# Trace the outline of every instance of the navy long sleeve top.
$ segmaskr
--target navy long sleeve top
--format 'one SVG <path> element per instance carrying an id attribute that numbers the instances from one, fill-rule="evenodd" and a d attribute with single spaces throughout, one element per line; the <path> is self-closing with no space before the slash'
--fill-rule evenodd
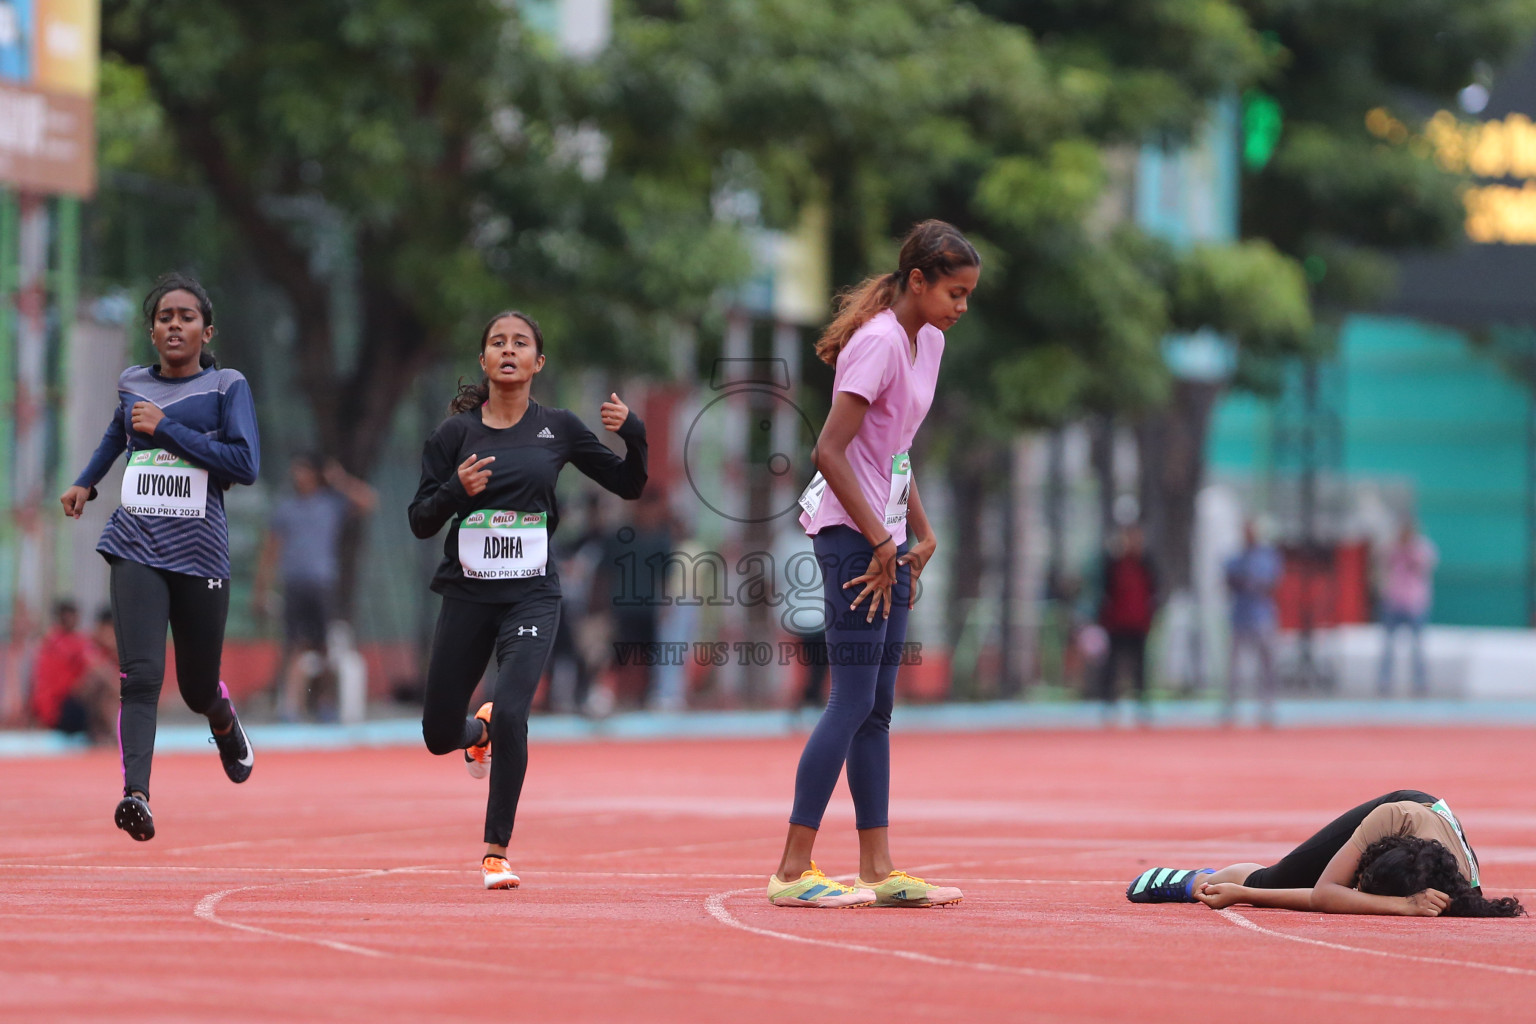
<path id="1" fill-rule="evenodd" d="M 259 470 L 260 447 L 254 400 L 246 378 L 236 370 L 209 367 L 185 379 L 162 377 L 155 366 L 135 366 L 123 371 L 118 383 L 118 404 L 96 450 L 75 484 L 93 490 L 120 454 L 162 449 L 210 473 L 204 517 L 178 518 L 132 514 L 120 506 L 112 513 L 96 548 L 100 552 L 168 571 L 223 580 L 230 576 L 228 532 L 222 492 L 231 484 L 254 484 Z M 136 432 L 131 425 L 131 409 L 139 401 L 150 401 L 165 413 L 152 436 Z"/>

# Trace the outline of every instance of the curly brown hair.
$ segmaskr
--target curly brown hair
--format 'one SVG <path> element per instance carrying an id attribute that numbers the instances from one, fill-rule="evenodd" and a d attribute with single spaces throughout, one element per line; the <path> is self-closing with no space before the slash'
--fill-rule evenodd
<path id="1" fill-rule="evenodd" d="M 1407 897 L 1431 887 L 1445 893 L 1451 901 L 1440 916 L 1513 918 L 1527 913 L 1516 897 L 1486 898 L 1464 878 L 1452 852 L 1439 842 L 1402 833 L 1384 837 L 1369 845 L 1360 858 L 1355 885 L 1360 891 L 1380 895 Z"/>

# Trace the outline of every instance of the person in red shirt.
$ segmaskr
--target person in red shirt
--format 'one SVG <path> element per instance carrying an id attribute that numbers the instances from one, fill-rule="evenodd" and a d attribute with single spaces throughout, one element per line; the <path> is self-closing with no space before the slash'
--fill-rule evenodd
<path id="1" fill-rule="evenodd" d="M 54 624 L 41 640 L 34 659 L 29 707 L 33 717 L 39 724 L 67 735 L 87 734 L 95 741 L 112 731 L 103 717 L 101 697 L 104 659 L 90 637 L 78 631 L 79 613 L 74 601 L 63 599 L 54 604 Z"/>
<path id="2" fill-rule="evenodd" d="M 1142 719 L 1148 718 L 1145 659 L 1146 645 L 1158 604 L 1158 580 L 1154 564 L 1146 551 L 1142 529 L 1135 523 L 1121 528 L 1104 563 L 1099 622 L 1107 634 L 1108 648 L 1103 660 L 1098 681 L 1099 698 L 1103 702 L 1106 721 L 1111 716 L 1116 698 L 1116 678 L 1123 663 L 1130 662 L 1133 686 Z"/>

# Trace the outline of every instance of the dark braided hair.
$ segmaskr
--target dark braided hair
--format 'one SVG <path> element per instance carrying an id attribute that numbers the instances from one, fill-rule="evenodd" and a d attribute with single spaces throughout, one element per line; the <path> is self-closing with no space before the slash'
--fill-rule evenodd
<path id="1" fill-rule="evenodd" d="M 856 331 L 873 317 L 892 305 L 900 294 L 906 290 L 912 270 L 919 270 L 929 285 L 965 267 L 981 267 L 980 255 L 959 230 L 947 222 L 931 219 L 916 224 L 907 234 L 900 249 L 897 271 L 872 277 L 838 296 L 838 313 L 815 346 L 817 357 L 835 367 L 838 355 Z"/>
<path id="2" fill-rule="evenodd" d="M 152 330 L 160 301 L 168 293 L 179 290 L 191 293 L 197 300 L 204 327 L 212 327 L 214 323 L 214 312 L 212 302 L 204 288 L 197 279 L 190 275 L 172 270 L 160 276 L 144 300 L 143 311 L 146 324 Z M 214 355 L 205 344 L 200 353 L 199 364 L 201 368 L 217 367 L 218 363 Z"/>
<path id="3" fill-rule="evenodd" d="M 1527 913 L 1516 897 L 1486 898 L 1463 877 L 1453 853 L 1439 842 L 1406 834 L 1397 834 L 1384 837 L 1371 844 L 1361 856 L 1355 885 L 1360 891 L 1379 895 L 1408 897 L 1431 887 L 1444 893 L 1451 899 L 1441 916 L 1466 917 L 1515 917 Z"/>
<path id="4" fill-rule="evenodd" d="M 460 378 L 458 392 L 449 404 L 449 416 L 474 410 L 489 400 L 489 379 L 483 375 L 480 384 L 467 384 Z M 479 349 L 483 353 L 497 322 L 508 317 L 519 318 L 528 325 L 534 337 L 537 356 L 544 355 L 544 342 L 539 324 L 530 316 L 517 310 L 505 310 L 494 315 L 487 323 L 482 333 Z"/>

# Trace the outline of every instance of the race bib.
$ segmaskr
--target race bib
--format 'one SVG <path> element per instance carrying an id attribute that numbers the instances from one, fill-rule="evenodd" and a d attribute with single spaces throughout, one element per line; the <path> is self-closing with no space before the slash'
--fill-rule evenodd
<path id="1" fill-rule="evenodd" d="M 823 475 L 818 470 L 797 501 L 807 514 L 814 518 L 819 508 L 827 487 L 827 483 Z"/>
<path id="2" fill-rule="evenodd" d="M 892 457 L 890 488 L 884 512 L 884 523 L 889 526 L 907 519 L 912 474 L 910 464 L 910 454 L 904 452 Z M 823 475 L 817 471 L 797 501 L 807 514 L 814 518 L 825 495 L 827 483 Z"/>
<path id="3" fill-rule="evenodd" d="M 909 454 L 904 452 L 893 457 L 892 462 L 889 498 L 885 510 L 884 521 L 886 525 L 904 522 L 907 517 L 912 475 Z"/>
<path id="4" fill-rule="evenodd" d="M 467 515 L 459 524 L 458 544 L 460 565 L 465 577 L 475 579 L 507 579 L 545 576 L 548 550 L 547 513 L 498 510 L 480 510 Z"/>
<path id="5" fill-rule="evenodd" d="M 1445 800 L 1441 799 L 1430 805 L 1430 809 L 1444 819 L 1452 828 L 1459 841 L 1466 856 L 1472 876 L 1469 880 L 1471 886 L 1475 888 L 1480 886 L 1479 867 L 1477 859 L 1466 840 L 1459 821 L 1450 809 Z"/>
<path id="6" fill-rule="evenodd" d="M 121 492 L 121 507 L 132 515 L 181 518 L 205 518 L 209 471 L 179 458 L 175 453 L 161 449 L 134 451 L 124 474 Z"/>

